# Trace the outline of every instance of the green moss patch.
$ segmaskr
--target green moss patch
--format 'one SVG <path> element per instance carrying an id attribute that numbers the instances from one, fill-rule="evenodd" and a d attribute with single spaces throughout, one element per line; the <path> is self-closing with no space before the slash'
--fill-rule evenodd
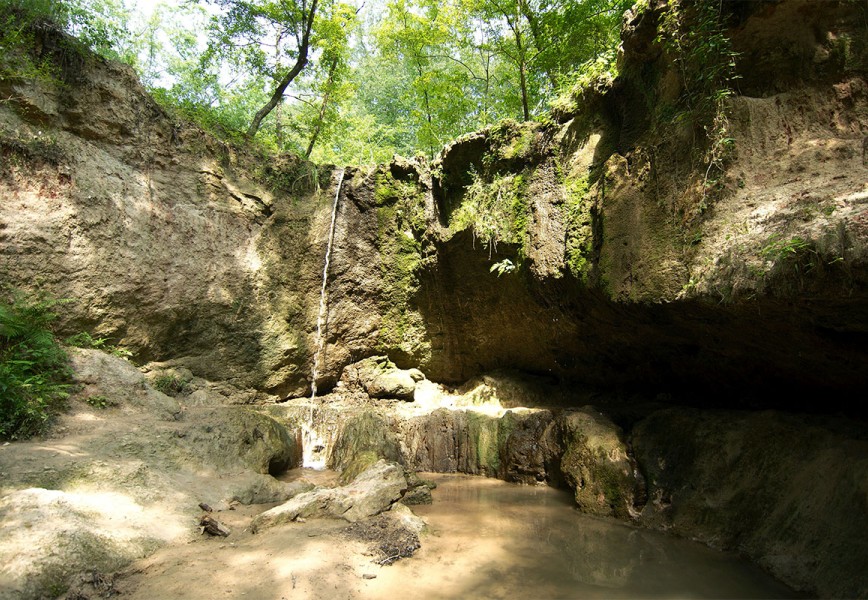
<path id="1" fill-rule="evenodd" d="M 566 261 L 569 271 L 578 279 L 587 282 L 592 265 L 593 236 L 592 213 L 593 201 L 590 192 L 589 180 L 586 176 L 578 179 L 566 179 L 565 184 L 567 192 L 567 199 L 563 206 L 566 229 L 566 241 L 565 245 Z"/>
<path id="2" fill-rule="evenodd" d="M 374 199 L 377 207 L 378 239 L 380 260 L 382 315 L 377 349 L 386 352 L 397 350 L 419 361 L 424 360 L 431 351 L 426 339 L 425 323 L 414 305 L 414 298 L 419 288 L 418 274 L 424 264 L 424 251 L 422 237 L 425 230 L 424 193 L 417 183 L 398 180 L 385 171 L 379 171 L 375 176 Z"/>

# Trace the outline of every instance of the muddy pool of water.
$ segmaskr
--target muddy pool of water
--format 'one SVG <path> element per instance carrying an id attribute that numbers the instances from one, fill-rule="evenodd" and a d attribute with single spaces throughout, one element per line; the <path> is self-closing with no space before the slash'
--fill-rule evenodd
<path id="1" fill-rule="evenodd" d="M 603 519 L 586 516 L 574 509 L 569 493 L 542 486 L 520 486 L 484 478 L 462 475 L 422 474 L 438 484 L 432 505 L 412 508 L 429 523 L 430 532 L 416 556 L 379 572 L 378 582 L 385 585 L 390 578 L 403 582 L 404 590 L 427 597 L 550 598 L 793 598 L 794 592 L 753 565 L 732 554 L 718 552 L 697 543 Z"/>

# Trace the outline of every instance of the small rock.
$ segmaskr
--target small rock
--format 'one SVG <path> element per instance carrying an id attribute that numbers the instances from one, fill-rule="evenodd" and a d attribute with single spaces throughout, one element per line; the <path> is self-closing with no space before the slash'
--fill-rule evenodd
<path id="1" fill-rule="evenodd" d="M 378 576 L 374 574 L 363 574 L 362 577 L 363 579 L 370 580 L 374 579 Z"/>
<path id="2" fill-rule="evenodd" d="M 418 382 L 426 379 L 424 373 L 420 370 L 416 368 L 412 368 L 406 371 L 412 379 L 416 382 Z"/>

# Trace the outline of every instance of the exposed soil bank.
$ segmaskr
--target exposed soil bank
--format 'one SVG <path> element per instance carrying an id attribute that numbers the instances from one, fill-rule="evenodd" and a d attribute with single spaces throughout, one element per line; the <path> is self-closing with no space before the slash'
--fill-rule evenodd
<path id="1" fill-rule="evenodd" d="M 865 137 L 868 116 L 864 6 L 849 2 L 827 2 L 821 12 L 803 0 L 723 5 L 727 40 L 745 58 L 725 113 L 733 149 L 724 161 L 709 166 L 705 117 L 684 112 L 679 100 L 692 83 L 683 74 L 702 65 L 679 68 L 659 22 L 666 5 L 654 1 L 626 21 L 619 77 L 609 85 L 583 91 L 545 125 L 505 123 L 454 141 L 431 165 L 398 159 L 388 166 L 348 168 L 338 207 L 320 390 L 330 389 L 345 366 L 372 354 L 386 354 L 401 367 L 421 367 L 433 380 L 456 383 L 505 367 L 580 385 L 670 397 L 695 405 L 811 411 L 863 410 L 840 401 L 868 385 L 868 319 Z M 17 80 L 0 82 L 8 101 L 0 106 L 1 193 L 0 263 L 5 283 L 26 287 L 36 280 L 59 297 L 75 298 L 63 315 L 65 332 L 91 331 L 132 348 L 140 361 L 161 360 L 192 369 L 197 375 L 283 396 L 309 393 L 322 266 L 334 189 L 334 170 L 227 146 L 169 117 L 147 95 L 126 68 L 84 56 L 73 79 L 57 85 Z M 497 244 L 473 214 L 489 215 L 500 233 Z M 510 197 L 509 207 L 477 208 L 498 194 Z"/>

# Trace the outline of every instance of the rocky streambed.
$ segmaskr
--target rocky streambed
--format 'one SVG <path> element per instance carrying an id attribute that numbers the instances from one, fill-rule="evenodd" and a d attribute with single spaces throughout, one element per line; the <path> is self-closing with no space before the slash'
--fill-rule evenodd
<path id="1" fill-rule="evenodd" d="M 373 380 L 412 381 L 418 372 L 402 372 L 384 359 L 373 358 L 347 368 L 337 390 L 314 405 L 314 426 L 326 442 L 326 465 L 352 474 L 378 458 L 393 460 L 413 470 L 478 474 L 524 484 L 544 483 L 569 490 L 582 513 L 615 518 L 703 542 L 713 548 L 739 551 L 797 590 L 828 596 L 864 596 L 868 590 L 860 565 L 868 549 L 864 503 L 868 474 L 868 440 L 859 421 L 766 411 L 703 410 L 667 405 L 653 399 L 629 399 L 589 395 L 554 386 L 544 379 L 500 373 L 477 378 L 459 389 L 449 389 L 423 379 L 415 383 L 414 400 L 372 399 L 365 393 Z M 311 405 L 308 399 L 267 407 L 267 412 L 288 423 L 309 418 Z M 575 408 L 562 408 L 572 393 Z"/>
<path id="2" fill-rule="evenodd" d="M 651 528 L 745 556 L 787 585 L 791 593 L 860 597 L 866 594 L 864 506 L 868 443 L 852 421 L 801 417 L 773 412 L 705 411 L 637 403 L 617 411 L 606 408 L 606 398 L 575 408 L 544 407 L 547 382 L 501 373 L 478 378 L 460 389 L 450 389 L 375 357 L 349 367 L 332 394 L 312 400 L 231 404 L 255 398 L 165 366 L 151 365 L 144 374 L 125 360 L 97 351 L 76 350 L 73 360 L 82 389 L 50 438 L 0 446 L 2 481 L 0 508 L 0 597 L 8 598 L 93 597 L 101 584 L 140 598 L 159 592 L 182 597 L 212 597 L 216 589 L 203 582 L 205 568 L 215 571 L 212 584 L 271 598 L 266 586 L 247 581 L 265 571 L 264 579 L 323 598 L 332 589 L 376 597 L 395 576 L 382 574 L 387 564 L 426 547 L 425 523 L 411 511 L 427 514 L 433 486 L 415 471 L 475 474 L 527 485 L 523 490 L 562 488 L 563 519 L 580 518 L 570 506 L 597 520 L 575 525 L 575 543 L 598 535 L 625 545 L 634 533 L 655 549 L 662 543 L 637 532 Z M 323 461 L 335 470 L 334 479 L 283 477 L 302 464 L 305 427 L 316 433 Z M 611 549 L 602 552 L 615 562 L 597 565 L 599 572 L 631 566 L 604 586 L 604 595 L 630 589 L 646 563 Z M 203 502 L 231 534 L 212 539 L 200 532 Z M 172 398 L 150 384 L 170 371 L 187 384 Z M 430 562 L 411 560 L 410 571 L 425 579 Z M 532 498 L 517 515 L 518 525 L 535 513 Z M 493 499 L 489 518 L 514 510 Z M 541 521 L 539 526 L 569 541 L 572 535 Z M 85 401 L 96 395 L 110 400 L 103 409 Z M 460 563 L 461 542 L 448 564 Z M 379 399 L 367 392 L 378 378 Z M 448 537 L 433 544 L 443 554 Z M 378 585 L 363 576 L 384 577 Z"/>
<path id="3" fill-rule="evenodd" d="M 306 596 L 355 595 L 371 564 L 365 536 L 334 538 L 362 508 L 352 509 L 371 468 L 385 464 L 375 482 L 392 480 L 373 511 L 426 500 L 426 487 L 415 483 L 415 470 L 464 473 L 565 490 L 581 512 L 741 553 L 795 590 L 826 597 L 868 597 L 868 439 L 860 398 L 868 381 L 868 237 L 865 178 L 868 113 L 864 8 L 853 2 L 829 2 L 820 12 L 805 0 L 722 4 L 740 83 L 726 102 L 727 138 L 709 139 L 707 122 L 672 116 L 700 64 L 685 65 L 667 42 L 666 13 L 675 3 L 651 2 L 625 19 L 619 77 L 577 94 L 545 124 L 506 122 L 455 140 L 434 161 L 395 159 L 387 165 L 338 169 L 228 144 L 164 112 L 125 66 L 86 55 L 69 81 L 0 79 L 0 222 L 1 283 L 76 300 L 63 306 L 58 334 L 89 334 L 129 348 L 144 368 L 96 351 L 76 351 L 72 361 L 82 388 L 49 438 L 0 446 L 0 598 L 33 598 L 104 594 L 112 573 L 141 587 L 157 571 L 176 575 L 157 595 L 214 597 L 231 589 L 274 598 L 274 580 Z M 509 239 L 486 238 L 483 223 L 458 218 L 508 188 L 515 200 L 496 223 Z M 338 471 L 341 480 L 318 488 L 275 479 L 308 459 Z M 199 502 L 209 505 L 233 532 L 223 540 L 201 538 Z M 724 141 L 735 150 L 715 166 L 704 162 L 709 152 Z M 325 247 L 333 251 L 323 286 Z M 309 401 L 314 386 L 329 394 Z"/>

